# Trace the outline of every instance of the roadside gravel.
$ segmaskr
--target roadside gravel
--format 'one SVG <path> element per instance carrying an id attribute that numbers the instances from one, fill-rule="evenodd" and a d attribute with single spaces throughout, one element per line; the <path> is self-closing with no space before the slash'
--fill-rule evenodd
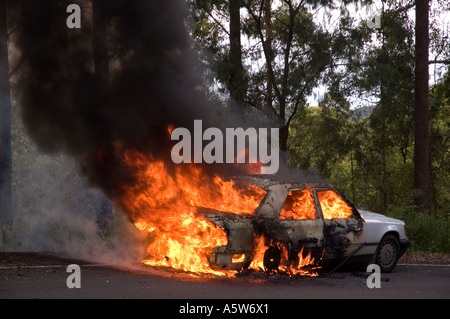
<path id="1" fill-rule="evenodd" d="M 399 261 L 399 263 L 428 264 L 444 264 L 449 265 L 450 263 L 450 254 L 434 253 L 414 253 L 406 252 Z"/>

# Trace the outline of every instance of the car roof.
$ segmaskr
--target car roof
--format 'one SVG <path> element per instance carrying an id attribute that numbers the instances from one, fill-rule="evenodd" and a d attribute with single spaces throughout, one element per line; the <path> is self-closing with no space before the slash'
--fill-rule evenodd
<path id="1" fill-rule="evenodd" d="M 295 189 L 302 190 L 306 189 L 329 190 L 337 190 L 332 184 L 326 183 L 322 183 L 303 181 L 299 181 L 283 179 L 278 178 L 274 176 L 248 175 L 246 176 L 236 176 L 232 178 L 233 180 L 243 182 L 247 184 L 255 185 L 267 191 L 271 187 L 277 185 L 284 185 L 291 189 Z"/>

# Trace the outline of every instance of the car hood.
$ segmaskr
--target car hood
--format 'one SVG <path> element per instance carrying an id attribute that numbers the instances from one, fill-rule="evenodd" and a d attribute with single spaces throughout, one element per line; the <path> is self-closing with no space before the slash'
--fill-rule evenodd
<path id="1" fill-rule="evenodd" d="M 363 218 L 366 222 L 386 222 L 393 223 L 404 224 L 404 222 L 398 219 L 393 218 L 377 213 L 369 211 L 358 209 Z"/>

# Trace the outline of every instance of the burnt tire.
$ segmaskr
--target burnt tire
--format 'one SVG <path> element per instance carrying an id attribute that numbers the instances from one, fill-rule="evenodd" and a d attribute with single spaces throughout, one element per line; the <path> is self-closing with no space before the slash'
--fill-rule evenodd
<path id="1" fill-rule="evenodd" d="M 381 272 L 385 273 L 389 273 L 395 268 L 400 257 L 400 245 L 398 239 L 394 235 L 388 234 L 383 237 L 378 246 L 375 258 L 375 262 L 380 268 Z"/>
<path id="2" fill-rule="evenodd" d="M 267 250 L 265 251 L 263 261 L 264 267 L 266 272 L 272 272 L 278 269 L 281 259 L 281 250 L 276 246 L 269 246 Z"/>

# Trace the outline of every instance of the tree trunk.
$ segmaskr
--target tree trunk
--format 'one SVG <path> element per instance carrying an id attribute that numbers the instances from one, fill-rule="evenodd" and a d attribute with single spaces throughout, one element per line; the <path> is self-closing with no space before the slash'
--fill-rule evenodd
<path id="1" fill-rule="evenodd" d="M 11 185 L 12 173 L 11 130 L 11 105 L 10 92 L 9 73 L 8 50 L 8 35 L 6 21 L 6 1 L 0 1 L 0 221 L 6 224 L 12 224 L 13 218 L 12 184 Z"/>
<path id="2" fill-rule="evenodd" d="M 415 102 L 414 111 L 415 123 L 414 136 L 415 140 L 414 161 L 414 187 L 417 192 L 416 201 L 416 205 L 422 210 L 429 211 L 430 207 L 429 202 L 429 196 L 431 172 L 430 161 L 429 130 L 429 114 L 428 85 L 429 71 L 428 71 L 429 25 L 429 0 L 416 0 L 416 24 L 415 29 L 416 35 L 415 54 Z"/>
<path id="3" fill-rule="evenodd" d="M 279 147 L 281 151 L 286 152 L 287 152 L 287 144 L 289 136 L 289 127 L 286 125 L 285 125 L 281 127 L 279 131 Z"/>
<path id="4" fill-rule="evenodd" d="M 269 55 L 266 60 L 267 65 L 268 64 L 272 63 L 272 41 L 271 18 L 271 0 L 265 0 L 265 27 L 266 45 Z M 273 107 L 272 81 L 271 75 L 268 67 L 266 67 L 266 105 L 267 109 L 272 109 Z"/>
<path id="5" fill-rule="evenodd" d="M 231 96 L 237 103 L 244 104 L 247 91 L 247 85 L 244 80 L 245 72 L 242 63 L 241 31 L 240 14 L 241 0 L 230 0 L 229 2 L 230 24 L 229 22 L 230 32 L 229 38 L 230 44 L 230 54 L 229 58 L 230 66 L 229 88 Z"/>

